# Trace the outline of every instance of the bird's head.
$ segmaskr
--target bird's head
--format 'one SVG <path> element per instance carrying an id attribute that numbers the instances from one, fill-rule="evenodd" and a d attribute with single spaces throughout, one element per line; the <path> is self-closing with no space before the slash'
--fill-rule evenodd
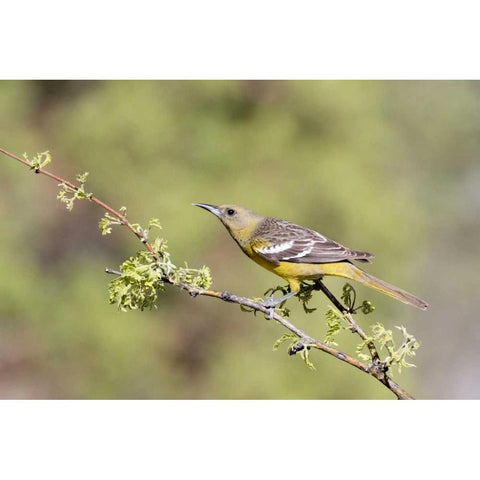
<path id="1" fill-rule="evenodd" d="M 242 232 L 249 233 L 254 230 L 259 222 L 264 217 L 262 217 L 243 207 L 235 205 L 224 205 L 216 206 L 208 204 L 196 203 L 192 205 L 204 208 L 219 218 L 220 220 L 235 238 L 235 234 L 241 234 Z"/>

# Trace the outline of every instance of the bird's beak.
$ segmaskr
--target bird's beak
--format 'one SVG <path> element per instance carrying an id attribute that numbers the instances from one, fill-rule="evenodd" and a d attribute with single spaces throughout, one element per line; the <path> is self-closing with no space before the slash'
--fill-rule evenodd
<path id="1" fill-rule="evenodd" d="M 212 205 L 208 204 L 198 203 L 194 203 L 191 205 L 197 206 L 203 208 L 207 210 L 213 214 L 218 217 L 222 214 L 221 213 L 217 206 Z"/>

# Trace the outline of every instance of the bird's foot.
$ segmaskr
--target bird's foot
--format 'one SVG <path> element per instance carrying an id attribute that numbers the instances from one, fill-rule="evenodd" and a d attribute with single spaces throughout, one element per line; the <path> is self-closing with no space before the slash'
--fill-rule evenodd
<path id="1" fill-rule="evenodd" d="M 259 302 L 264 307 L 269 309 L 269 313 L 267 318 L 268 320 L 272 319 L 274 315 L 275 307 L 281 304 L 287 300 L 289 298 L 297 294 L 299 292 L 291 292 L 287 294 L 276 300 L 275 301 L 272 293 L 265 301 Z"/>
<path id="2" fill-rule="evenodd" d="M 275 311 L 275 307 L 279 302 L 274 300 L 273 294 L 265 300 L 258 303 L 260 304 L 260 305 L 270 310 L 269 311 L 264 317 L 268 320 L 274 319 L 273 318 Z"/>
<path id="3" fill-rule="evenodd" d="M 274 300 L 274 297 L 272 293 L 266 300 L 259 302 L 260 304 L 266 308 L 274 308 L 279 302 Z"/>

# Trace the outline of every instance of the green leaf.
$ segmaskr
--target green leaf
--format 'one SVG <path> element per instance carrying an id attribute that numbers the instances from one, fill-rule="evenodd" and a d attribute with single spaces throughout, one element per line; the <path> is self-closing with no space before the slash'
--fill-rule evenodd
<path id="1" fill-rule="evenodd" d="M 363 352 L 365 350 L 368 348 L 367 346 L 369 343 L 374 341 L 374 337 L 367 337 L 359 343 L 356 347 L 356 351 L 357 357 L 361 360 L 366 362 L 371 360 L 371 356 Z"/>
<path id="2" fill-rule="evenodd" d="M 164 289 L 164 283 L 161 279 L 161 269 L 155 261 L 152 261 L 153 257 L 148 251 L 142 251 L 125 261 L 120 267 L 121 275 L 112 280 L 109 285 L 109 300 L 111 304 L 116 304 L 119 309 L 123 311 L 140 309 L 141 310 L 156 308 L 155 303 L 157 299 L 157 292 Z"/>
<path id="3" fill-rule="evenodd" d="M 371 359 L 371 357 L 367 354 L 360 352 L 359 353 L 358 351 L 357 356 L 361 361 L 365 362 L 369 362 Z"/>
<path id="4" fill-rule="evenodd" d="M 303 281 L 301 285 L 300 291 L 297 295 L 298 300 L 302 303 L 302 306 L 306 314 L 310 314 L 317 310 L 316 308 L 311 308 L 307 307 L 308 302 L 312 299 L 314 286 Z"/>
<path id="5" fill-rule="evenodd" d="M 355 304 L 356 298 L 356 292 L 352 285 L 348 283 L 345 283 L 343 287 L 343 294 L 342 292 L 341 299 L 342 299 L 344 304 L 348 310 L 353 310 Z"/>
<path id="6" fill-rule="evenodd" d="M 313 371 L 316 370 L 316 369 L 312 362 L 310 361 L 309 356 L 309 350 L 306 345 L 305 347 L 301 352 L 300 354 L 308 368 Z"/>
<path id="7" fill-rule="evenodd" d="M 189 268 L 187 264 L 185 264 L 185 267 L 177 267 L 173 266 L 169 273 L 169 277 L 174 284 L 184 283 L 193 287 L 196 287 L 204 289 L 208 289 L 212 284 L 212 278 L 210 270 L 207 266 L 204 266 L 199 269 L 195 269 Z"/>
<path id="8" fill-rule="evenodd" d="M 85 172 L 82 174 L 77 174 L 77 176 L 76 177 L 78 182 L 82 185 L 86 183 L 86 180 L 89 174 L 89 172 Z"/>
<path id="9" fill-rule="evenodd" d="M 279 306 L 281 307 L 277 307 L 277 309 L 280 315 L 286 318 L 289 318 L 290 316 L 291 310 L 288 308 L 284 306 Z"/>
<path id="10" fill-rule="evenodd" d="M 149 229 L 153 228 L 154 227 L 160 229 L 162 229 L 162 227 L 158 218 L 151 218 L 149 221 Z"/>
<path id="11" fill-rule="evenodd" d="M 334 340 L 335 336 L 341 331 L 342 327 L 342 323 L 343 317 L 338 310 L 334 309 L 333 307 L 329 306 L 325 315 L 327 322 L 327 330 L 326 335 L 324 341 L 326 344 L 334 346 L 338 345 Z"/>
<path id="12" fill-rule="evenodd" d="M 111 223 L 108 218 L 103 217 L 99 222 L 99 227 L 101 231 L 102 235 L 106 235 L 110 234 L 112 230 L 111 225 Z"/>
<path id="13" fill-rule="evenodd" d="M 99 227 L 102 233 L 102 235 L 106 235 L 111 233 L 113 226 L 120 225 L 124 225 L 124 222 L 108 212 L 107 211 L 99 222 Z M 119 212 L 120 214 L 124 214 L 126 209 L 122 207 Z M 124 209 L 123 211 L 122 213 L 122 209 Z M 125 214 L 124 217 L 125 219 Z"/>
<path id="14" fill-rule="evenodd" d="M 277 287 L 270 288 L 266 291 L 264 292 L 264 296 L 268 296 L 273 295 L 277 292 L 281 292 L 282 296 L 287 294 L 289 290 L 288 291 L 288 286 L 275 286 Z"/>
<path id="15" fill-rule="evenodd" d="M 77 175 L 77 179 L 81 185 L 73 188 L 66 183 L 59 184 L 60 189 L 57 197 L 61 202 L 66 204 L 67 210 L 72 211 L 74 204 L 75 199 L 90 199 L 93 195 L 92 193 L 88 193 L 84 190 L 86 179 L 89 173 L 85 171 L 85 173 Z"/>
<path id="16" fill-rule="evenodd" d="M 256 312 L 255 309 L 252 308 L 241 304 L 239 306 L 241 310 L 241 311 L 250 313 L 252 312 Z"/>
<path id="17" fill-rule="evenodd" d="M 416 350 L 419 348 L 420 344 L 415 337 L 407 332 L 404 326 L 399 326 L 395 327 L 403 334 L 403 341 L 399 348 L 396 346 L 392 330 L 386 329 L 380 322 L 372 326 L 373 338 L 372 340 L 380 344 L 380 349 L 386 348 L 388 355 L 384 361 L 388 367 L 395 366 L 397 367 L 399 373 L 401 373 L 402 368 L 416 367 L 413 363 L 408 362 L 406 358 L 415 356 Z"/>
<path id="18" fill-rule="evenodd" d="M 375 308 L 370 301 L 366 301 L 366 299 L 359 308 L 361 309 L 362 313 L 366 315 L 374 312 Z"/>
<path id="19" fill-rule="evenodd" d="M 291 340 L 291 345 L 289 346 L 292 346 L 297 343 L 298 339 L 298 336 L 292 333 L 285 333 L 287 334 L 283 334 L 280 338 L 276 340 L 273 346 L 274 351 L 278 350 L 279 346 L 288 340 Z"/>
<path id="20" fill-rule="evenodd" d="M 24 152 L 23 157 L 28 161 L 32 163 L 32 167 L 29 167 L 33 170 L 39 170 L 43 168 L 48 164 L 51 162 L 51 155 L 49 151 L 44 151 L 46 152 L 38 153 L 33 156 L 32 160 L 29 159 L 27 154 L 25 153 Z"/>

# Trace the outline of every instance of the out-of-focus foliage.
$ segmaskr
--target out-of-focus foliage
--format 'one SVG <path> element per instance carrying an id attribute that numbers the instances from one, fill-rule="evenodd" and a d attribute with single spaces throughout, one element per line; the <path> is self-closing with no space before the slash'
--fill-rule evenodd
<path id="1" fill-rule="evenodd" d="M 479 398 L 478 382 L 480 329 L 476 310 L 477 268 L 480 258 L 480 134 L 480 84 L 476 82 L 335 82 L 208 82 L 9 82 L 0 82 L 0 146 L 15 153 L 50 151 L 53 161 L 46 167 L 70 180 L 79 172 L 90 171 L 88 189 L 110 204 L 129 206 L 129 218 L 142 224 L 154 216 L 160 218 L 174 264 L 211 267 L 215 288 L 250 297 L 259 296 L 279 280 L 246 258 L 215 219 L 189 204 L 196 202 L 242 204 L 265 215 L 281 217 L 311 227 L 348 246 L 377 254 L 368 271 L 425 299 L 432 305 L 425 313 L 358 286 L 359 297 L 371 299 L 377 310 L 367 317 L 359 314 L 357 319 L 364 327 L 379 320 L 388 331 L 401 324 L 422 343 L 415 359 L 416 369 L 405 369 L 395 380 L 419 398 Z M 108 303 L 108 277 L 102 270 L 116 267 L 139 249 L 139 242 L 126 229 L 116 228 L 106 237 L 97 228 L 103 212 L 88 202 L 78 202 L 70 213 L 55 199 L 58 189 L 55 183 L 2 156 L 0 183 L 0 210 L 3 222 L 0 237 L 0 397 L 11 398 L 393 398 L 381 384 L 345 364 L 318 352 L 309 352 L 316 371 L 307 370 L 300 358 L 288 356 L 282 348 L 273 354 L 271 344 L 285 332 L 277 325 L 244 313 L 232 305 L 207 298 L 194 298 L 169 286 L 159 297 L 158 310 L 122 313 Z M 326 338 L 324 315 L 329 302 L 316 291 L 308 306 L 319 310 L 307 316 L 295 298 L 286 303 L 292 320 L 315 338 Z M 342 333 L 342 347 L 354 353 L 359 338 Z M 331 278 L 325 282 L 339 297 L 343 281 Z"/>

